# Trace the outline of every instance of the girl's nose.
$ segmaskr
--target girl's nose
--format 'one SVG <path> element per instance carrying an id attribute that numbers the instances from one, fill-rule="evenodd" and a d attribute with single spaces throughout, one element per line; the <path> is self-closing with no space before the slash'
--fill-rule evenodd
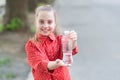
<path id="1" fill-rule="evenodd" d="M 49 25 L 47 24 L 45 24 L 42 26 L 47 28 Z"/>

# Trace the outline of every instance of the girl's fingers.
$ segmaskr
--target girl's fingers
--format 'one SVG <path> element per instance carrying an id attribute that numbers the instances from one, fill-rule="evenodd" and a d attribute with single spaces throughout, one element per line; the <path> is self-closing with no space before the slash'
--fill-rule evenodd
<path id="1" fill-rule="evenodd" d="M 78 34 L 74 31 L 70 31 L 70 33 L 68 34 L 72 35 L 76 35 Z"/>
<path id="2" fill-rule="evenodd" d="M 65 66 L 70 67 L 71 65 L 72 64 L 67 64 L 63 62 L 64 63 L 60 66 Z"/>
<path id="3" fill-rule="evenodd" d="M 56 64 L 59 64 L 60 63 L 60 59 L 56 59 Z"/>
<path id="4" fill-rule="evenodd" d="M 72 38 L 73 41 L 76 41 L 77 39 L 77 37 Z"/>
<path id="5" fill-rule="evenodd" d="M 75 34 L 71 34 L 70 37 L 72 40 L 77 40 L 77 35 Z"/>
<path id="6" fill-rule="evenodd" d="M 77 35 L 77 33 L 75 32 L 70 32 L 69 35 Z"/>
<path id="7" fill-rule="evenodd" d="M 59 66 L 64 66 L 64 62 L 61 60 L 60 59 L 56 59 L 56 64 Z"/>
<path id="8" fill-rule="evenodd" d="M 72 65 L 68 64 L 67 64 L 62 61 L 63 60 L 57 59 L 56 60 L 56 64 L 59 66 L 67 66 L 68 67 Z"/>

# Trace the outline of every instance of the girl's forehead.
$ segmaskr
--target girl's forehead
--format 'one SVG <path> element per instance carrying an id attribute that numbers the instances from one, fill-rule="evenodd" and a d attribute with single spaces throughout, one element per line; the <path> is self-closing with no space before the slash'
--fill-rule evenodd
<path id="1" fill-rule="evenodd" d="M 55 18 L 54 13 L 53 11 L 40 11 L 38 14 L 38 18 L 41 19 L 54 19 Z"/>

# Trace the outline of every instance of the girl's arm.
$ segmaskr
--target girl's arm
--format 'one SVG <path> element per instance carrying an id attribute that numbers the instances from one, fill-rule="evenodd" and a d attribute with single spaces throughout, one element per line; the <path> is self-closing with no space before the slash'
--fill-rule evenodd
<path id="1" fill-rule="evenodd" d="M 25 48 L 26 48 L 27 57 L 29 65 L 35 70 L 39 72 L 45 72 L 48 73 L 49 72 L 47 66 L 48 62 L 49 64 L 49 59 L 47 57 L 44 53 L 42 53 L 38 50 L 36 45 L 33 41 L 29 40 L 26 44 Z M 38 73 L 40 74 L 42 73 Z"/>

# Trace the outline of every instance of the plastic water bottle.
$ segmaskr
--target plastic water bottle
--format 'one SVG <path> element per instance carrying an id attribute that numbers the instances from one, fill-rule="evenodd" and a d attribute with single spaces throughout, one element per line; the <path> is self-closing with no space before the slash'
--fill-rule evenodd
<path id="1" fill-rule="evenodd" d="M 64 31 L 64 34 L 62 38 L 62 44 L 63 58 L 63 62 L 67 64 L 70 64 L 71 65 L 73 61 L 72 54 L 72 41 L 69 37 L 69 31 Z"/>

